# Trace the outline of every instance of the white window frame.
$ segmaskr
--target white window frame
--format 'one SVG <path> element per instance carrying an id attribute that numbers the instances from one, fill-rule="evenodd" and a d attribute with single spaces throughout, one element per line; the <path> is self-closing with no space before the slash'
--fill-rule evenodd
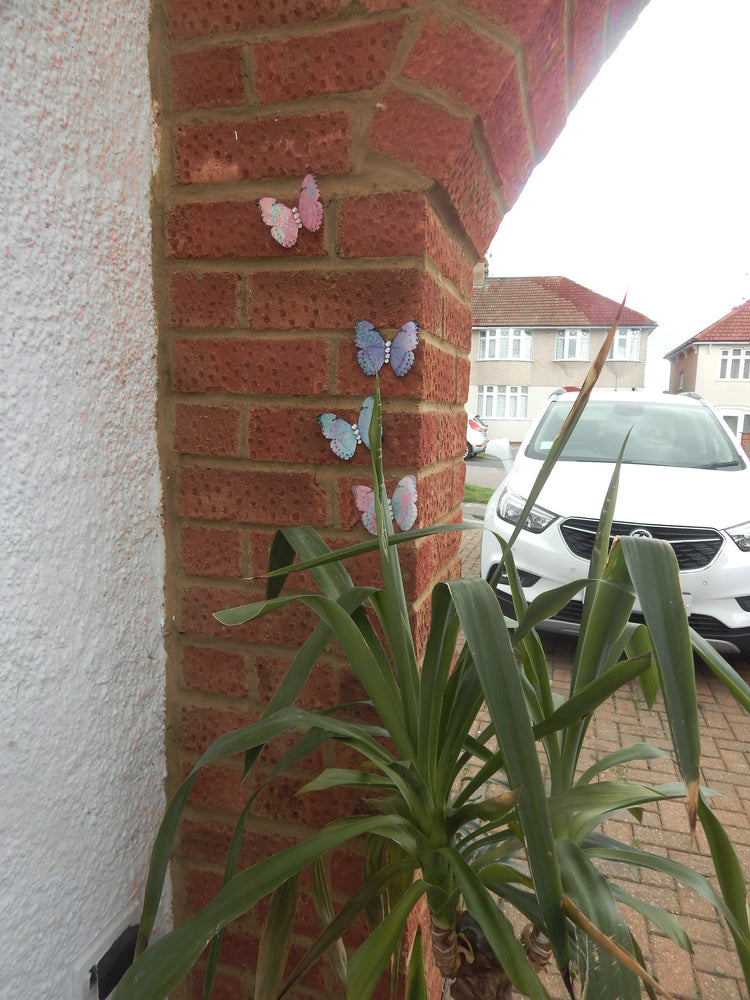
<path id="1" fill-rule="evenodd" d="M 528 386 L 522 385 L 478 385 L 477 406 L 480 418 L 484 419 L 525 420 L 528 414 Z"/>
<path id="2" fill-rule="evenodd" d="M 532 334 L 523 328 L 502 327 L 498 328 L 478 328 L 479 336 L 477 355 L 478 361 L 518 360 L 529 361 L 532 356 Z"/>
<path id="3" fill-rule="evenodd" d="M 555 361 L 589 361 L 589 354 L 590 335 L 588 331 L 578 328 L 557 329 L 555 345 Z"/>
<path id="4" fill-rule="evenodd" d="M 615 335 L 608 357 L 607 361 L 638 361 L 640 356 L 640 343 L 641 333 L 640 329 L 630 328 L 618 328 Z"/>
<path id="5" fill-rule="evenodd" d="M 718 379 L 722 381 L 750 381 L 750 347 L 723 348 L 720 353 L 720 361 Z M 736 362 L 737 374 L 731 374 Z"/>

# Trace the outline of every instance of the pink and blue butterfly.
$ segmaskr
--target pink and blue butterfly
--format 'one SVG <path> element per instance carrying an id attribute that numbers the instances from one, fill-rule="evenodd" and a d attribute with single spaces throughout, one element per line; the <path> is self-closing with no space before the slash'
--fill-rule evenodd
<path id="1" fill-rule="evenodd" d="M 317 418 L 324 435 L 330 442 L 331 449 L 340 459 L 350 460 L 354 455 L 358 444 L 363 444 L 369 449 L 369 433 L 374 402 L 374 395 L 368 395 L 363 401 L 357 421 L 352 424 L 331 412 L 319 414 Z"/>
<path id="2" fill-rule="evenodd" d="M 272 237 L 283 247 L 290 248 L 296 244 L 299 232 L 303 227 L 312 232 L 319 230 L 323 217 L 323 207 L 318 186 L 312 173 L 307 173 L 303 180 L 297 206 L 291 207 L 271 197 L 260 197 L 257 202 L 263 221 L 270 227 Z"/>
<path id="3" fill-rule="evenodd" d="M 416 502 L 417 498 L 416 479 L 412 474 L 404 477 L 399 481 L 389 502 L 391 517 L 402 531 L 408 531 L 416 521 L 417 513 Z M 373 535 L 377 534 L 374 495 L 373 488 L 362 485 L 354 485 L 352 490 L 357 508 L 361 513 L 363 526 Z"/>
<path id="4" fill-rule="evenodd" d="M 360 348 L 358 355 L 359 364 L 365 375 L 375 375 L 383 365 L 389 363 L 395 375 L 403 378 L 414 364 L 414 351 L 418 345 L 418 335 L 419 325 L 414 321 L 406 322 L 391 341 L 385 340 L 374 325 L 364 320 L 357 320 L 355 324 L 355 345 Z"/>

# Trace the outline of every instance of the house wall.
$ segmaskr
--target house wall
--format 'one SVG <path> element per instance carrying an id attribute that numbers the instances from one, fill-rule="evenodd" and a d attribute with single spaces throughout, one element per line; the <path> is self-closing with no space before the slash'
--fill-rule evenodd
<path id="1" fill-rule="evenodd" d="M 750 403 L 750 383 L 742 381 L 719 380 L 719 374 L 722 349 L 736 346 L 747 350 L 748 343 L 736 344 L 700 343 L 696 345 L 697 349 L 695 384 L 695 390 L 716 407 L 732 406 L 746 408 Z"/>
<path id="2" fill-rule="evenodd" d="M 480 385 L 513 385 L 528 386 L 528 406 L 526 419 L 495 419 L 481 418 L 487 423 L 489 438 L 506 437 L 512 442 L 520 442 L 533 418 L 553 391 L 564 386 L 580 386 L 608 331 L 592 329 L 590 337 L 589 361 L 555 361 L 556 329 L 537 329 L 533 330 L 532 357 L 530 361 L 498 361 L 478 360 L 479 331 L 475 328 L 472 332 L 471 369 L 468 410 L 473 414 L 478 412 L 478 391 Z M 645 364 L 648 335 L 643 330 L 640 340 L 639 361 L 613 361 L 606 364 L 597 383 L 600 388 L 626 389 L 643 387 L 645 378 Z"/>
<path id="3" fill-rule="evenodd" d="M 669 391 L 673 393 L 684 391 L 696 391 L 696 379 L 698 355 L 693 345 L 676 358 L 670 360 L 670 374 Z M 683 374 L 683 381 L 681 386 L 680 379 Z"/>
<path id="4" fill-rule="evenodd" d="M 156 299 L 160 350 L 160 421 L 167 518 L 168 715 L 170 787 L 174 789 L 214 735 L 257 715 L 314 623 L 296 610 L 232 630 L 218 625 L 211 612 L 257 598 L 275 526 L 309 523 L 332 544 L 364 536 L 350 486 L 368 480 L 369 458 L 360 448 L 349 464 L 335 459 L 315 419 L 322 410 L 353 418 L 373 383 L 358 368 L 353 342 L 354 321 L 364 317 L 389 334 L 410 318 L 422 325 L 414 367 L 405 379 L 383 369 L 385 465 L 391 486 L 407 471 L 418 475 L 418 525 L 460 521 L 471 320 L 472 272 L 535 165 L 545 156 L 572 106 L 644 5 L 643 0 L 599 0 L 574 6 L 551 0 L 426 0 L 365 0 L 355 5 L 326 0 L 294 5 L 268 0 L 218 5 L 211 0 L 156 0 L 151 55 L 165 151 L 154 191 Z M 240 762 L 228 761 L 197 781 L 176 858 L 176 916 L 180 919 L 207 901 L 219 885 L 233 816 L 245 799 Z M 265 851 L 297 837 L 352 805 L 344 793 L 340 802 L 294 794 L 306 777 L 302 770 L 284 777 L 255 802 L 249 828 Z M 424 644 L 432 583 L 460 572 L 459 539 L 445 534 L 425 539 L 403 553 L 412 621 L 419 649 Z M 305 171 L 315 171 L 325 214 L 318 232 L 301 231 L 292 248 L 274 242 L 255 205 L 261 195 L 295 205 Z M 218 996 L 235 999 L 248 993 L 260 928 L 258 914 L 249 914 L 227 932 Z M 302 699 L 318 707 L 357 696 L 345 665 L 333 649 Z M 344 851 L 333 859 L 337 892 L 355 887 L 362 859 Z M 336 990 L 325 967 L 311 972 L 310 994 L 330 996 Z M 377 579 L 374 560 L 351 569 L 359 581 Z M 308 941 L 304 906 L 294 946 Z"/>
<path id="5" fill-rule="evenodd" d="M 164 745 L 163 556 L 155 418 L 155 348 L 151 277 L 149 186 L 153 153 L 147 58 L 149 0 L 43 3 L 6 0 L 0 14 L 2 117 L 0 121 L 3 268 L 0 318 L 3 374 L 2 577 L 3 628 L 0 634 L 0 770 L 4 778 L 0 811 L 0 925 L 2 929 L 0 991 L 4 998 L 87 998 L 89 969 L 140 900 L 151 838 L 163 804 Z"/>

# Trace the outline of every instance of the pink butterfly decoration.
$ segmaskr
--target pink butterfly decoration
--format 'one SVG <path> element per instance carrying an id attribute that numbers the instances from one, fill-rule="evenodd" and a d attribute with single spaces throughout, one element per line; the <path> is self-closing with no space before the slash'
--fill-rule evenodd
<path id="1" fill-rule="evenodd" d="M 391 516 L 401 530 L 406 531 L 410 529 L 416 521 L 417 513 L 416 502 L 417 498 L 416 479 L 412 474 L 404 477 L 399 481 L 389 502 Z M 374 492 L 372 488 L 364 485 L 354 485 L 352 489 L 356 505 L 362 516 L 362 521 L 365 527 L 371 534 L 376 535 L 377 531 L 374 497 Z"/>
<path id="2" fill-rule="evenodd" d="M 271 229 L 271 236 L 283 247 L 290 248 L 296 244 L 299 232 L 303 227 L 312 232 L 319 230 L 323 217 L 323 207 L 318 186 L 312 173 L 307 173 L 303 180 L 297 206 L 291 207 L 271 197 L 262 197 L 256 200 L 263 220 Z"/>

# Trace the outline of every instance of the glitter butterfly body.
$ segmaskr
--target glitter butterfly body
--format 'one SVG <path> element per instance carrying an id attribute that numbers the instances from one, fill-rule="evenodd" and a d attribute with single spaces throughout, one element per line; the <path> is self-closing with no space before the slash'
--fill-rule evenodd
<path id="1" fill-rule="evenodd" d="M 318 186 L 312 173 L 307 173 L 303 180 L 297 206 L 291 207 L 271 197 L 262 197 L 256 200 L 264 222 L 270 227 L 272 237 L 283 247 L 289 248 L 295 245 L 300 229 L 304 228 L 314 233 L 320 228 L 323 217 L 323 207 Z"/>
<path id="2" fill-rule="evenodd" d="M 358 444 L 362 443 L 369 449 L 369 433 L 374 401 L 374 395 L 369 395 L 363 401 L 357 422 L 352 424 L 333 413 L 320 413 L 317 418 L 324 435 L 330 442 L 331 449 L 339 458 L 348 460 L 353 457 Z"/>
<path id="3" fill-rule="evenodd" d="M 359 364 L 365 375 L 375 375 L 383 365 L 389 363 L 395 375 L 402 377 L 410 370 L 414 362 L 414 351 L 418 345 L 418 335 L 419 325 L 414 321 L 408 321 L 400 329 L 392 341 L 386 341 L 375 327 L 367 321 L 359 320 L 355 322 L 355 345 L 360 348 L 358 355 Z"/>
<path id="4" fill-rule="evenodd" d="M 389 502 L 391 516 L 401 530 L 406 531 L 410 529 L 415 522 L 417 515 L 416 502 L 417 498 L 416 479 L 412 474 L 404 477 L 399 481 Z M 366 529 L 373 535 L 377 535 L 377 528 L 375 511 L 374 492 L 372 488 L 362 485 L 354 485 L 352 489 L 356 505 L 362 516 L 362 521 Z"/>

